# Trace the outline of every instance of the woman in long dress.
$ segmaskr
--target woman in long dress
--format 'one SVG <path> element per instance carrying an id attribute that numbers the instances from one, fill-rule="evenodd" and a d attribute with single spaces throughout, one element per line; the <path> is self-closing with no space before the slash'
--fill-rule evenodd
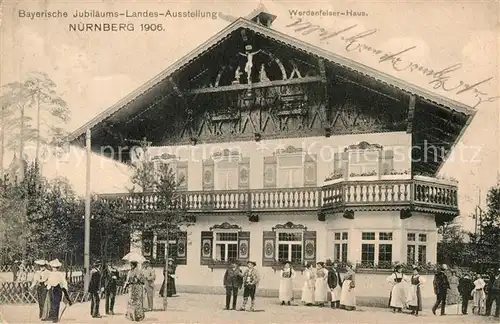
<path id="1" fill-rule="evenodd" d="M 138 268 L 138 262 L 130 261 L 131 269 L 128 274 L 126 282 L 124 288 L 130 288 L 129 292 L 129 296 L 126 314 L 126 318 L 133 321 L 142 321 L 145 317 L 143 305 L 144 299 L 144 292 L 143 285 L 145 281 L 141 271 Z"/>
<path id="2" fill-rule="evenodd" d="M 345 309 L 350 311 L 356 309 L 356 298 L 354 290 L 355 286 L 355 273 L 353 270 L 352 265 L 348 263 L 346 267 L 347 272 L 344 278 L 342 285 L 342 290 L 340 299 L 340 303 L 341 307 Z"/>
<path id="3" fill-rule="evenodd" d="M 176 267 L 174 263 L 172 258 L 169 258 L 167 267 L 163 270 L 164 275 L 164 279 L 162 285 L 160 289 L 160 296 L 164 298 L 165 288 L 165 284 L 167 285 L 166 287 L 167 297 L 171 297 L 177 294 L 175 284 L 175 277 Z"/>
<path id="4" fill-rule="evenodd" d="M 280 277 L 279 298 L 281 302 L 281 306 L 286 304 L 291 305 L 291 301 L 293 298 L 293 280 L 295 277 L 295 272 L 292 268 L 289 262 L 284 262 L 284 268 L 280 272 Z"/>
<path id="5" fill-rule="evenodd" d="M 317 262 L 317 267 L 315 285 L 315 296 L 314 294 L 315 302 L 320 306 L 324 306 L 327 301 L 327 296 L 328 288 L 327 281 L 328 275 L 328 271 L 326 270 L 324 262 Z"/>
<path id="6" fill-rule="evenodd" d="M 408 295 L 404 281 L 405 280 L 404 276 L 402 272 L 402 267 L 399 265 L 397 265 L 394 270 L 394 271 L 391 275 L 387 277 L 387 280 L 392 286 L 389 299 L 389 307 L 392 308 L 393 312 L 402 312 L 402 309 L 406 307 L 408 301 L 407 299 Z"/>
<path id="7" fill-rule="evenodd" d="M 314 271 L 313 270 L 311 264 L 306 264 L 306 268 L 304 272 L 305 280 L 302 290 L 302 296 L 301 300 L 306 306 L 310 306 L 314 304 L 315 300 L 314 301 L 315 291 L 315 280 L 316 280 Z"/>
<path id="8" fill-rule="evenodd" d="M 450 273 L 449 278 L 450 290 L 448 291 L 446 303 L 447 305 L 451 305 L 458 304 L 458 303 L 460 299 L 460 295 L 458 289 L 459 279 L 456 275 L 455 271 L 451 270 Z"/>
<path id="9" fill-rule="evenodd" d="M 46 286 L 48 293 L 46 299 L 50 301 L 50 307 L 48 310 L 48 317 L 45 318 L 45 320 L 49 320 L 53 322 L 58 322 L 59 320 L 60 303 L 63 301 L 63 294 L 70 306 L 72 305 L 68 292 L 68 284 L 65 277 L 65 273 L 59 271 L 59 269 L 62 265 L 58 259 L 54 259 L 49 263 L 52 269 L 51 273 L 49 274 L 46 282 Z M 45 317 L 46 313 L 45 309 L 42 315 Z"/>
<path id="10" fill-rule="evenodd" d="M 473 297 L 473 306 L 472 311 L 474 313 L 476 309 L 479 316 L 485 308 L 486 293 L 485 295 L 484 289 L 486 285 L 485 281 L 482 278 L 480 274 L 476 274 L 476 279 L 473 284 L 474 284 L 474 289 L 471 293 Z"/>
<path id="11" fill-rule="evenodd" d="M 422 311 L 422 302 L 421 289 L 421 285 L 425 283 L 425 279 L 419 275 L 419 271 L 418 267 L 414 266 L 413 269 L 413 273 L 409 280 L 411 285 L 409 293 L 408 304 L 411 310 L 413 315 L 418 316 L 419 311 Z"/>

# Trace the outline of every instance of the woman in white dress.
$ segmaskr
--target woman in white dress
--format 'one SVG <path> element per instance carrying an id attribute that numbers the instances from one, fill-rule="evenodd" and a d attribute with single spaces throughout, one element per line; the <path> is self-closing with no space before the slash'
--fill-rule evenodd
<path id="1" fill-rule="evenodd" d="M 355 272 L 353 271 L 352 264 L 348 263 L 346 266 L 346 270 L 347 272 L 344 278 L 342 285 L 342 290 L 340 299 L 340 303 L 341 307 L 347 310 L 351 311 L 356 309 L 356 298 L 354 290 L 355 286 Z"/>
<path id="2" fill-rule="evenodd" d="M 392 285 L 389 301 L 389 307 L 392 308 L 393 312 L 402 312 L 402 309 L 407 307 L 408 301 L 408 291 L 406 288 L 405 277 L 402 272 L 402 268 L 400 265 L 396 265 L 394 271 L 391 275 L 387 277 L 387 281 Z"/>
<path id="3" fill-rule="evenodd" d="M 312 268 L 311 264 L 306 264 L 306 268 L 304 272 L 305 280 L 302 290 L 302 301 L 306 306 L 310 306 L 314 304 L 315 300 L 314 301 L 315 293 L 315 281 L 316 279 L 315 274 Z"/>
<path id="4" fill-rule="evenodd" d="M 328 272 L 325 268 L 325 266 L 324 262 L 318 262 L 317 265 L 316 277 L 315 286 L 315 302 L 320 306 L 324 306 L 327 301 L 327 296 L 328 286 L 327 284 Z"/>
<path id="5" fill-rule="evenodd" d="M 419 270 L 417 266 L 413 266 L 413 273 L 410 279 L 411 286 L 409 290 L 408 303 L 413 315 L 418 316 L 418 312 L 422 310 L 422 302 L 421 289 L 421 285 L 425 283 L 425 279 L 419 275 Z"/>
<path id="6" fill-rule="evenodd" d="M 480 274 L 476 274 L 476 279 L 473 284 L 474 284 L 474 290 L 470 293 L 473 297 L 473 307 L 472 309 L 473 315 L 475 310 L 477 310 L 477 314 L 480 315 L 484 309 L 485 307 L 486 293 L 485 295 L 484 289 L 486 284 L 484 280 L 482 278 Z"/>
<path id="7" fill-rule="evenodd" d="M 293 280 L 295 277 L 295 272 L 292 268 L 290 262 L 286 261 L 283 268 L 280 272 L 280 277 L 279 298 L 281 302 L 281 306 L 286 304 L 291 305 L 291 301 L 293 298 Z"/>

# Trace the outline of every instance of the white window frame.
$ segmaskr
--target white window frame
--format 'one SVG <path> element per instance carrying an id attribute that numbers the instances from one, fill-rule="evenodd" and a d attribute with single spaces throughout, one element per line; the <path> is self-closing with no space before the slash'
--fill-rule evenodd
<path id="1" fill-rule="evenodd" d="M 277 188 L 285 188 L 304 187 L 304 171 L 305 153 L 294 154 L 285 154 L 277 156 Z M 280 160 L 288 158 L 293 158 L 295 157 L 299 157 L 301 161 L 299 165 L 295 166 L 285 166 L 281 165 Z M 281 179 L 281 171 L 289 171 L 289 180 L 291 180 L 289 185 L 286 185 L 280 181 Z M 298 171 L 299 176 L 299 180 L 297 186 L 293 186 L 293 171 Z"/>
<path id="2" fill-rule="evenodd" d="M 157 251 L 157 246 L 158 244 L 162 244 L 165 246 L 164 253 L 164 258 L 166 259 L 168 258 L 166 245 L 168 244 L 171 245 L 177 245 L 177 240 L 173 239 L 169 239 L 171 240 L 154 240 L 155 244 L 154 245 L 154 252 L 153 250 L 154 258 L 156 259 L 158 258 Z M 169 250 L 170 252 L 170 249 Z"/>
<path id="3" fill-rule="evenodd" d="M 406 262 L 408 262 L 408 246 L 412 244 L 415 248 L 413 257 L 414 263 L 420 264 L 421 263 L 419 259 L 419 246 L 426 246 L 425 260 L 424 260 L 423 264 L 426 264 L 428 259 L 428 246 L 429 232 L 424 232 L 417 230 L 408 230 L 406 233 Z M 415 236 L 415 240 L 413 241 L 409 241 L 408 238 L 408 234 L 414 234 Z M 424 235 L 426 236 L 426 240 L 424 241 L 420 241 L 420 235 Z"/>
<path id="4" fill-rule="evenodd" d="M 346 262 L 349 260 L 347 260 L 349 256 L 349 239 L 350 233 L 349 235 L 349 230 L 336 230 L 333 234 L 333 252 L 334 260 L 331 261 L 337 261 Z M 344 252 L 343 244 L 347 244 L 347 247 L 345 252 L 346 256 L 346 260 L 342 260 L 342 254 L 343 256 Z M 336 245 L 338 244 L 340 248 L 340 258 L 337 258 L 336 251 Z M 340 238 L 338 241 L 335 237 L 336 234 L 340 234 Z M 347 235 L 347 239 L 343 239 L 343 234 L 346 233 Z"/>
<path id="5" fill-rule="evenodd" d="M 301 258 L 300 262 L 303 263 L 304 261 L 304 234 L 305 230 L 303 229 L 279 229 L 281 230 L 276 230 L 276 252 L 275 250 L 276 259 L 279 259 L 279 248 L 280 244 L 284 245 L 288 245 L 288 261 L 292 262 L 291 258 L 292 254 L 292 245 L 300 245 L 301 247 Z M 281 233 L 300 233 L 301 235 L 301 240 L 299 241 L 280 241 L 279 238 L 279 234 Z"/>
<path id="6" fill-rule="evenodd" d="M 234 244 L 236 245 L 236 249 L 237 253 L 236 259 L 238 259 L 239 250 L 238 249 L 239 234 L 240 230 L 234 230 L 228 229 L 230 230 L 219 230 L 213 231 L 213 247 L 212 255 L 214 260 L 219 261 L 223 261 L 227 262 L 229 261 L 228 256 L 229 250 L 228 246 Z M 221 234 L 223 233 L 235 233 L 237 234 L 236 241 L 218 241 L 217 238 L 217 234 Z M 217 245 L 225 245 L 225 254 L 224 258 L 218 259 L 217 254 Z"/>
<path id="7" fill-rule="evenodd" d="M 368 150 L 349 150 L 348 152 L 349 170 L 349 174 L 354 173 L 356 174 L 361 173 L 367 173 L 375 171 L 378 176 L 381 164 L 381 160 L 382 150 L 380 149 L 370 149 Z M 371 154 L 375 155 L 376 152 L 377 156 L 376 161 L 368 161 L 358 162 L 358 157 L 368 154 L 371 155 Z M 354 167 L 362 169 L 359 171 L 353 172 L 352 170 Z M 374 166 L 374 170 L 372 170 Z"/>
<path id="8" fill-rule="evenodd" d="M 360 233 L 361 237 L 360 254 L 360 259 L 362 263 L 362 244 L 372 244 L 375 246 L 374 253 L 374 264 L 378 264 L 380 262 L 379 258 L 380 244 L 387 245 L 392 245 L 391 256 L 391 263 L 395 261 L 393 260 L 394 254 L 394 230 L 384 230 L 379 229 L 377 230 L 364 230 Z M 362 235 L 364 233 L 375 233 L 375 240 L 363 240 Z M 380 240 L 380 233 L 392 233 L 392 240 Z"/>

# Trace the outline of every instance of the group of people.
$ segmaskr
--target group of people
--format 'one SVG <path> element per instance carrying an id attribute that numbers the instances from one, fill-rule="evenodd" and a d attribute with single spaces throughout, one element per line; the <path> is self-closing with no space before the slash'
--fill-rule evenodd
<path id="1" fill-rule="evenodd" d="M 39 318 L 43 321 L 59 322 L 60 317 L 60 307 L 61 301 L 70 306 L 73 304 L 68 292 L 68 286 L 65 273 L 60 271 L 62 263 L 56 259 L 49 262 L 41 260 L 34 261 L 38 268 L 34 275 L 31 288 L 36 290 L 39 309 Z M 145 317 L 145 312 L 153 310 L 154 283 L 156 279 L 155 272 L 148 261 L 143 262 L 142 270 L 138 268 L 139 261 L 131 261 L 129 271 L 123 289 L 129 289 L 129 295 L 127 308 L 125 317 L 133 321 L 142 321 Z M 105 295 L 105 311 L 107 315 L 114 315 L 115 301 L 120 274 L 118 270 L 112 263 L 104 267 L 100 261 L 95 261 L 92 266 L 87 290 L 90 296 L 90 315 L 94 318 L 102 318 L 100 311 L 100 304 L 101 294 Z M 170 258 L 164 272 L 165 277 L 160 292 L 160 296 L 164 296 L 165 284 L 168 298 L 176 294 L 175 283 L 175 265 Z M 147 304 L 144 308 L 144 297 L 145 293 Z"/>
<path id="2" fill-rule="evenodd" d="M 490 316 L 493 303 L 496 303 L 495 317 L 500 317 L 500 269 L 498 269 L 496 275 L 492 275 L 487 285 L 479 273 L 473 282 L 470 275 L 466 274 L 461 278 L 456 277 L 455 272 L 449 270 L 447 266 L 443 264 L 437 271 L 434 277 L 433 284 L 434 292 L 436 296 L 436 301 L 432 309 L 433 314 L 436 315 L 437 310 L 440 309 L 440 315 L 445 315 L 445 309 L 448 302 L 450 302 L 450 296 L 459 296 L 457 302 L 461 299 L 461 308 L 462 314 L 468 315 L 469 301 L 473 299 L 473 313 Z M 418 267 L 414 265 L 412 275 L 408 276 L 404 275 L 401 266 L 396 266 L 392 274 L 387 279 L 392 285 L 389 301 L 389 307 L 395 312 L 400 312 L 407 307 L 416 317 L 422 309 L 422 303 L 421 286 L 426 283 L 424 277 L 420 276 Z"/>
<path id="3" fill-rule="evenodd" d="M 302 302 L 309 306 L 313 305 L 324 306 L 330 300 L 330 308 L 343 308 L 347 310 L 354 310 L 356 307 L 356 301 L 353 289 L 355 288 L 355 275 L 350 264 L 346 266 L 347 272 L 342 280 L 337 265 L 329 261 L 325 262 L 318 262 L 314 270 L 312 264 L 306 264 L 305 273 L 306 280 L 302 289 Z M 226 299 L 225 310 L 236 310 L 238 291 L 243 288 L 243 301 L 239 311 L 246 311 L 248 302 L 250 299 L 250 306 L 249 311 L 255 311 L 255 295 L 259 280 L 259 274 L 255 267 L 256 263 L 252 261 L 247 262 L 247 268 L 244 272 L 240 268 L 238 262 L 233 261 L 224 274 L 223 283 L 226 290 Z M 295 272 L 290 262 L 285 261 L 280 274 L 279 299 L 282 305 L 291 305 L 291 301 L 294 299 L 293 286 L 293 281 L 295 277 Z"/>
<path id="4" fill-rule="evenodd" d="M 68 282 L 67 284 L 65 273 L 59 271 L 62 265 L 58 258 L 49 262 L 40 259 L 34 262 L 38 266 L 38 270 L 35 271 L 31 287 L 32 289 L 36 289 L 39 309 L 39 318 L 43 321 L 51 321 L 55 323 L 59 321 L 60 304 L 62 300 L 66 304 L 73 305 L 68 292 Z"/>

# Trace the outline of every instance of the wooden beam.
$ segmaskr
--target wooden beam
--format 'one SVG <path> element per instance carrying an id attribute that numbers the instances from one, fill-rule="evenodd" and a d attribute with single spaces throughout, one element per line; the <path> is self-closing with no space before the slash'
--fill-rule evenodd
<path id="1" fill-rule="evenodd" d="M 412 133 L 413 125 L 413 121 L 415 109 L 415 102 L 416 100 L 415 95 L 411 94 L 410 93 L 409 98 L 408 114 L 407 121 L 407 132 L 408 134 Z"/>
<path id="2" fill-rule="evenodd" d="M 323 79 L 324 77 L 324 83 L 328 82 L 327 81 L 326 76 L 326 71 L 325 64 L 323 59 L 318 59 L 318 64 L 320 75 Z"/>
<path id="3" fill-rule="evenodd" d="M 268 82 L 264 82 L 252 83 L 252 89 L 261 88 L 282 86 L 298 84 L 310 83 L 319 82 L 327 82 L 323 77 L 313 76 L 315 77 L 306 77 L 294 79 L 283 80 L 279 80 Z M 248 90 L 248 84 L 236 84 L 234 85 L 224 86 L 198 89 L 187 91 L 186 90 L 186 94 L 190 94 L 211 93 L 231 91 L 242 90 Z"/>
<path id="4" fill-rule="evenodd" d="M 169 97 L 170 97 L 170 93 L 168 93 L 155 101 L 142 111 L 132 118 L 128 120 L 125 124 L 127 125 L 141 116 L 150 110 L 154 108 Z"/>

